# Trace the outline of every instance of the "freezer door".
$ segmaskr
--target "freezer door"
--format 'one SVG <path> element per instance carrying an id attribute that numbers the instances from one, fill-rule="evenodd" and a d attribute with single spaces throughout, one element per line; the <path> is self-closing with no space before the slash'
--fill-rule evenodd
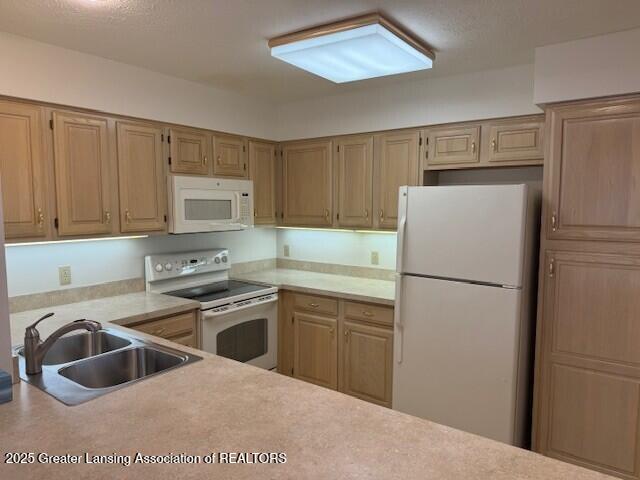
<path id="1" fill-rule="evenodd" d="M 511 286 L 522 286 L 522 278 L 526 217 L 527 185 L 490 185 L 486 186 L 460 186 L 406 187 L 400 193 L 400 210 L 404 207 L 406 211 L 399 213 L 398 256 L 402 251 L 402 258 L 398 258 L 398 267 L 401 272 Z"/>
<path id="2" fill-rule="evenodd" d="M 516 418 L 516 390 L 518 370 L 519 307 L 521 294 L 519 290 L 408 276 L 403 276 L 400 302 L 401 316 L 396 323 L 394 340 L 393 409 L 510 444 L 519 444 L 524 441 L 515 437 L 515 421 L 522 422 L 527 418 Z"/>

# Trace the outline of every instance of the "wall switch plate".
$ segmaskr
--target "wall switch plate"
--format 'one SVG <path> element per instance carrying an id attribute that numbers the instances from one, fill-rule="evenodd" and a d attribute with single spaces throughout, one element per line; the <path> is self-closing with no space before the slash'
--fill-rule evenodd
<path id="1" fill-rule="evenodd" d="M 374 265 L 378 265 L 379 263 L 379 252 L 375 251 L 372 251 L 371 254 L 371 264 Z"/>
<path id="2" fill-rule="evenodd" d="M 70 285 L 72 281 L 71 272 L 71 267 L 69 266 L 60 266 L 58 270 L 59 270 L 59 284 L 62 286 L 66 285 Z"/>
<path id="3" fill-rule="evenodd" d="M 284 249 L 283 247 L 284 253 L 284 257 L 289 257 L 290 255 L 290 246 L 288 245 L 284 245 Z"/>

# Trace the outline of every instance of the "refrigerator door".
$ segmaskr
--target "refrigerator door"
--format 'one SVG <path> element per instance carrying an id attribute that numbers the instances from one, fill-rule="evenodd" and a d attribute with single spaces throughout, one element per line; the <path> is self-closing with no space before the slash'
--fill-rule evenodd
<path id="1" fill-rule="evenodd" d="M 399 214 L 398 255 L 397 267 L 399 272 L 445 278 L 519 287 L 522 283 L 527 197 L 527 185 L 485 185 L 471 186 L 403 187 L 400 192 Z"/>
<path id="2" fill-rule="evenodd" d="M 402 315 L 395 328 L 394 345 L 393 409 L 510 444 L 521 444 L 523 439 L 515 438 L 516 422 L 525 421 L 516 417 L 519 321 L 520 290 L 409 276 L 403 276 L 400 303 Z"/>

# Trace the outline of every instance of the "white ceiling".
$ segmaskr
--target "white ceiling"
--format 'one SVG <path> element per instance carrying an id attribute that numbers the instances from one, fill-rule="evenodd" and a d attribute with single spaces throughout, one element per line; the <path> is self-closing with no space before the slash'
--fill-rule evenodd
<path id="1" fill-rule="evenodd" d="M 534 47 L 632 28 L 640 26 L 640 1 L 636 0 L 234 0 L 0 0 L 0 30 L 222 88 L 276 102 L 283 102 L 433 76 L 441 76 L 533 62 Z M 267 41 L 271 37 L 319 24 L 377 10 L 415 33 L 435 49 L 436 59 L 433 70 L 348 84 L 336 85 L 270 57 Z"/>

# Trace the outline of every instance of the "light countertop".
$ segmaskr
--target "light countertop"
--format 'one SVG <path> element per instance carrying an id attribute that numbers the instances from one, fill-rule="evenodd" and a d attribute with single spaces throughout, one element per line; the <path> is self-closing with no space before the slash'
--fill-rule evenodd
<path id="1" fill-rule="evenodd" d="M 276 268 L 243 274 L 234 275 L 235 279 L 271 285 L 284 289 L 330 296 L 336 296 L 352 300 L 378 303 L 388 305 L 393 305 L 395 296 L 395 282 L 391 281 L 308 271 Z"/>
<path id="2" fill-rule="evenodd" d="M 101 455 L 154 455 L 173 454 L 206 455 L 212 452 L 284 452 L 288 461 L 283 464 L 136 464 L 126 467 L 116 464 L 90 464 L 62 465 L 32 464 L 10 465 L 0 462 L 0 477 L 13 479 L 44 478 L 51 480 L 74 478 L 109 479 L 181 478 L 186 479 L 232 478 L 237 479 L 270 478 L 431 479 L 552 480 L 596 480 L 610 477 L 362 401 L 340 393 L 203 352 L 192 351 L 202 356 L 203 360 L 142 381 L 74 407 L 68 407 L 32 386 L 22 382 L 14 387 L 14 401 L 0 406 L 2 452 L 44 452 L 48 454 Z"/>
<path id="3" fill-rule="evenodd" d="M 51 333 L 61 326 L 72 321 L 83 318 L 97 321 L 103 323 L 109 322 L 119 325 L 128 325 L 149 319 L 176 314 L 200 308 L 200 303 L 196 301 L 154 293 L 144 292 L 138 292 L 129 294 L 103 298 L 10 314 L 12 345 L 22 344 L 25 328 L 42 316 L 50 312 L 55 313 L 54 317 L 45 320 L 38 327 L 42 338 L 45 338 Z"/>

